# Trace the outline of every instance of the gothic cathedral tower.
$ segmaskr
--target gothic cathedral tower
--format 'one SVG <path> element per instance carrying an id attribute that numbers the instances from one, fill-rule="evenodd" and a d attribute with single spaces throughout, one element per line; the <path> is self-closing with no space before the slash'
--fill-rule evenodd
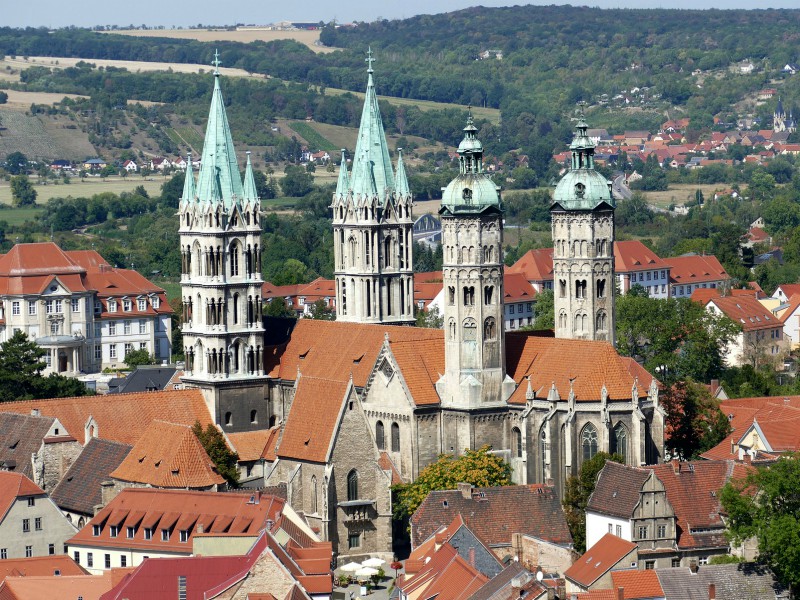
<path id="1" fill-rule="evenodd" d="M 442 224 L 445 347 L 445 374 L 436 385 L 444 409 L 473 410 L 505 402 L 514 389 L 514 382 L 506 376 L 503 324 L 503 211 L 498 188 L 483 170 L 481 142 L 476 138 L 477 130 L 470 115 L 464 131 L 465 135 L 458 149 L 460 173 L 444 190 L 440 212 Z M 454 447 L 459 450 L 472 445 L 461 443 Z"/>
<path id="2" fill-rule="evenodd" d="M 263 372 L 263 328 L 261 316 L 261 291 L 260 208 L 249 154 L 243 183 L 240 173 L 222 97 L 217 59 L 213 91 L 199 174 L 196 184 L 190 159 L 179 209 L 182 266 L 183 338 L 186 360 L 184 383 L 203 389 L 217 422 L 228 430 L 246 429 L 258 422 L 259 405 L 242 406 L 243 397 L 250 396 L 246 403 L 258 403 L 265 398 L 261 389 L 253 395 L 253 387 L 263 388 L 266 382 Z M 262 425 L 267 416 L 262 406 Z"/>
<path id="3" fill-rule="evenodd" d="M 415 320 L 413 304 L 412 233 L 412 200 L 401 154 L 398 159 L 396 175 L 392 167 L 373 80 L 372 57 L 370 51 L 366 93 L 352 168 L 348 174 L 344 149 L 337 187 L 332 200 L 336 290 L 336 317 L 339 321 L 392 324 L 413 324 Z"/>
<path id="4" fill-rule="evenodd" d="M 551 208 L 552 225 L 555 319 L 555 334 L 559 338 L 614 341 L 614 214 L 615 202 L 612 195 L 611 183 L 594 169 L 594 145 L 587 135 L 588 126 L 581 114 L 576 126 L 574 138 L 570 146 L 571 156 L 570 169 L 557 185 Z"/>

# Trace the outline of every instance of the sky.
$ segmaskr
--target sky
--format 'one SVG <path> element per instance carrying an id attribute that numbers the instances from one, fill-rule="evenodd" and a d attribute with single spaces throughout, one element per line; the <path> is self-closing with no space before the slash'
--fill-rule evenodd
<path id="1" fill-rule="evenodd" d="M 415 15 L 448 12 L 476 5 L 489 6 L 504 6 L 519 4 L 505 0 L 346 0 L 308 0 L 295 2 L 229 0 L 193 0 L 186 2 L 155 0 L 138 0 L 132 3 L 89 0 L 38 0 L 34 6 L 17 0 L 0 0 L 0 26 L 23 27 L 29 26 L 62 27 L 72 25 L 83 27 L 112 24 L 126 26 L 131 24 L 153 26 L 162 25 L 166 27 L 202 24 L 264 24 L 281 21 L 330 21 L 335 19 L 339 22 L 370 21 L 380 18 L 392 19 L 407 18 Z M 596 6 L 602 8 L 675 8 L 679 9 L 736 8 L 755 9 L 778 8 L 800 8 L 798 0 L 697 0 L 592 0 L 567 2 L 555 0 L 539 0 L 523 4 L 566 4 Z"/>

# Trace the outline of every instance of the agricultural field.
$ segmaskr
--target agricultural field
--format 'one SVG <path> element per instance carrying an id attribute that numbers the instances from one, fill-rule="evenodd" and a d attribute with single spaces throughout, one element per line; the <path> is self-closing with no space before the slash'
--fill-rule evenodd
<path id="1" fill-rule="evenodd" d="M 291 121 L 288 126 L 301 136 L 307 143 L 310 149 L 314 149 L 320 151 L 332 152 L 338 150 L 335 144 L 327 139 L 309 123 L 302 121 Z"/>
<path id="2" fill-rule="evenodd" d="M 89 142 L 86 134 L 65 119 L 55 119 L 50 117 L 32 116 L 16 108 L 5 106 L 0 109 L 0 157 L 4 157 L 11 152 L 20 151 L 30 158 L 82 160 L 95 155 L 95 149 Z"/>
<path id="3" fill-rule="evenodd" d="M 184 125 L 166 129 L 166 133 L 175 144 L 181 146 L 188 146 L 192 151 L 195 156 L 199 157 L 202 151 L 203 145 L 203 135 L 192 126 Z"/>
<path id="4" fill-rule="evenodd" d="M 89 97 L 76 94 L 55 93 L 43 92 L 32 92 L 12 90 L 6 90 L 8 96 L 7 107 L 12 109 L 15 105 L 26 110 L 33 104 L 39 104 L 52 105 L 62 101 L 66 97 L 73 99 Z"/>
<path id="5" fill-rule="evenodd" d="M 191 39 L 203 42 L 222 41 L 231 41 L 245 43 L 256 41 L 270 41 L 290 39 L 305 45 L 315 52 L 320 53 L 334 52 L 337 48 L 328 48 L 319 44 L 319 30 L 276 30 L 254 27 L 243 27 L 235 30 L 221 29 L 179 29 L 145 30 L 140 29 L 105 32 L 103 33 L 126 35 L 142 37 L 153 37 L 183 39 Z"/>
<path id="6" fill-rule="evenodd" d="M 33 221 L 43 212 L 43 208 L 5 208 L 0 209 L 0 221 L 5 221 L 12 226 L 19 226 L 28 221 Z"/>
<path id="7" fill-rule="evenodd" d="M 114 60 L 106 59 L 93 59 L 37 56 L 24 59 L 19 57 L 13 59 L 7 56 L 0 62 L 0 73 L 4 70 L 6 66 L 10 66 L 13 70 L 23 70 L 33 66 L 41 66 L 53 69 L 63 69 L 74 66 L 79 62 L 85 62 L 93 64 L 99 67 L 109 67 L 124 68 L 131 72 L 171 71 L 179 73 L 206 73 L 211 71 L 211 66 L 200 64 Z M 238 77 L 256 77 L 263 78 L 263 75 L 254 75 L 242 69 L 220 67 L 220 73 L 225 76 Z"/>
<path id="8" fill-rule="evenodd" d="M 665 191 L 653 191 L 643 192 L 648 204 L 659 208 L 666 209 L 672 204 L 679 206 L 685 204 L 686 202 L 694 200 L 696 191 L 700 189 L 706 199 L 713 199 L 715 191 L 720 191 L 729 187 L 722 184 L 670 184 L 669 189 Z"/>
<path id="9" fill-rule="evenodd" d="M 70 184 L 52 183 L 41 185 L 33 177 L 34 187 L 37 193 L 37 203 L 42 204 L 55 197 L 90 197 L 95 194 L 106 192 L 112 192 L 118 194 L 125 192 L 132 192 L 137 186 L 142 185 L 151 197 L 161 195 L 161 185 L 167 180 L 162 176 L 145 179 L 137 175 L 126 178 L 110 178 L 106 179 L 90 177 L 81 182 L 78 177 L 73 177 Z M 12 200 L 10 185 L 8 181 L 0 181 L 0 204 L 10 205 Z M 4 215 L 11 211 L 1 210 L 0 215 Z M 0 216 L 0 220 L 7 217 Z"/>

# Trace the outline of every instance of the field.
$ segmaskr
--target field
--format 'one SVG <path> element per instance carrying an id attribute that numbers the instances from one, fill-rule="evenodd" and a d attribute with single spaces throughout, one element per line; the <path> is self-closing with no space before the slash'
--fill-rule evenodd
<path id="1" fill-rule="evenodd" d="M 177 127 L 166 129 L 167 134 L 173 142 L 180 146 L 189 146 L 194 154 L 199 157 L 203 148 L 203 136 L 197 130 L 190 126 L 177 126 Z"/>
<path id="2" fill-rule="evenodd" d="M 27 221 L 31 221 L 35 220 L 37 216 L 43 212 L 43 209 L 39 208 L 11 208 L 0 210 L 0 221 L 5 221 L 12 226 L 17 226 L 21 225 Z"/>
<path id="3" fill-rule="evenodd" d="M 223 41 L 231 41 L 245 43 L 256 41 L 270 41 L 290 39 L 305 45 L 315 52 L 320 53 L 334 52 L 336 48 L 329 48 L 319 45 L 319 30 L 274 30 L 263 28 L 254 27 L 252 28 L 239 28 L 235 30 L 219 29 L 175 29 L 153 30 L 131 30 L 104 32 L 108 33 L 144 37 L 154 37 L 197 40 L 202 42 Z"/>
<path id="4" fill-rule="evenodd" d="M 700 189 L 706 199 L 713 198 L 714 192 L 722 190 L 728 187 L 722 184 L 671 184 L 667 191 L 643 192 L 648 203 L 659 208 L 667 209 L 672 204 L 678 206 L 694 199 L 696 190 Z"/>
<path id="5" fill-rule="evenodd" d="M 75 94 L 54 93 L 42 92 L 31 92 L 12 90 L 7 90 L 8 99 L 7 104 L 10 108 L 13 105 L 18 105 L 27 109 L 33 104 L 41 104 L 52 105 L 63 100 L 66 96 L 73 99 L 89 97 Z"/>
<path id="6" fill-rule="evenodd" d="M 33 66 L 42 66 L 55 69 L 63 69 L 74 66 L 81 61 L 104 67 L 110 66 L 120 68 L 124 68 L 132 72 L 171 71 L 179 73 L 190 73 L 211 72 L 211 66 L 202 64 L 132 61 L 101 59 L 92 59 L 36 56 L 25 59 L 17 57 L 13 59 L 7 56 L 0 63 L 0 72 L 8 66 L 15 70 L 23 70 Z M 220 74 L 227 76 L 256 76 L 242 69 L 220 67 Z M 260 74 L 256 77 L 264 78 Z"/>
<path id="7" fill-rule="evenodd" d="M 112 192 L 118 194 L 122 192 L 132 192 L 137 186 L 142 185 L 151 197 L 161 195 L 161 186 L 165 180 L 162 176 L 146 180 L 139 176 L 133 176 L 125 179 L 111 178 L 104 180 L 100 178 L 87 178 L 82 182 L 75 176 L 70 184 L 56 184 L 40 185 L 34 182 L 37 193 L 37 203 L 42 204 L 55 197 L 87 197 L 104 192 Z M 11 195 L 10 184 L 4 181 L 0 181 L 0 204 L 11 204 Z M 2 210 L 0 214 L 0 219 L 7 219 L 6 214 L 13 211 Z"/>
<path id="8" fill-rule="evenodd" d="M 4 157 L 9 153 L 20 150 L 30 157 L 49 159 L 61 158 L 75 160 L 81 160 L 95 155 L 95 149 L 89 142 L 86 134 L 78 129 L 64 117 L 29 116 L 18 106 L 2 106 L 0 110 L 0 157 Z"/>
<path id="9" fill-rule="evenodd" d="M 318 131 L 308 123 L 301 121 L 293 121 L 289 123 L 289 127 L 303 137 L 310 147 L 322 151 L 332 152 L 339 149 L 332 142 L 327 139 Z"/>

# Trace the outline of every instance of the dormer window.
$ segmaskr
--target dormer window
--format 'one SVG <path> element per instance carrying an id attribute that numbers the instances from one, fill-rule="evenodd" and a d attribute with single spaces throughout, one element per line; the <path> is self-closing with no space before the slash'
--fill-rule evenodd
<path id="1" fill-rule="evenodd" d="M 107 303 L 108 308 L 108 312 L 117 312 L 117 301 L 113 299 L 109 299 Z"/>
<path id="2" fill-rule="evenodd" d="M 161 540 L 165 542 L 169 541 L 170 539 L 170 530 L 166 529 L 162 529 L 161 532 Z"/>
<path id="3" fill-rule="evenodd" d="M 146 300 L 147 299 L 141 298 L 137 300 L 137 305 L 138 311 L 142 312 L 146 310 Z"/>
<path id="4" fill-rule="evenodd" d="M 123 311 L 128 312 L 132 310 L 132 303 L 130 299 L 124 299 L 123 302 Z"/>
<path id="5" fill-rule="evenodd" d="M 96 524 L 94 525 L 93 526 L 93 535 L 94 537 L 98 537 L 100 535 L 101 529 L 100 525 Z"/>
<path id="6" fill-rule="evenodd" d="M 160 305 L 160 301 L 159 297 L 155 296 L 154 296 L 151 301 L 152 305 L 154 309 L 158 309 Z"/>

